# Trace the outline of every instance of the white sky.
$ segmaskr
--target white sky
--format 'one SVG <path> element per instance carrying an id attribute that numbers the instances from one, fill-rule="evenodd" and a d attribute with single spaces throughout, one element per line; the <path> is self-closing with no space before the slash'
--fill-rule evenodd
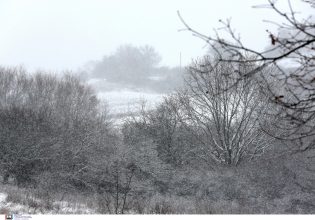
<path id="1" fill-rule="evenodd" d="M 265 19 L 273 19 L 277 18 L 271 10 L 265 9 L 252 9 L 253 5 L 265 4 L 266 0 L 121 0 L 0 0 L 0 65 L 23 65 L 30 70 L 43 69 L 52 71 L 69 70 L 75 70 L 91 60 L 99 60 L 105 55 L 114 52 L 119 45 L 128 43 L 138 46 L 148 44 L 153 46 L 163 56 L 162 64 L 172 66 L 179 65 L 179 55 L 181 51 L 183 64 L 188 64 L 192 59 L 202 55 L 206 51 L 204 42 L 194 37 L 188 32 L 178 32 L 183 26 L 176 15 L 178 9 L 184 18 L 193 28 L 205 33 L 212 33 L 213 28 L 220 28 L 219 19 L 232 18 L 232 23 L 236 30 L 241 33 L 241 37 L 249 46 L 261 49 L 265 47 L 269 41 L 266 29 L 272 30 L 271 25 L 261 21 Z M 301 1 L 292 0 L 293 5 L 300 11 L 304 13 L 310 13 L 306 6 L 295 5 Z M 286 0 L 279 0 L 286 5 Z"/>

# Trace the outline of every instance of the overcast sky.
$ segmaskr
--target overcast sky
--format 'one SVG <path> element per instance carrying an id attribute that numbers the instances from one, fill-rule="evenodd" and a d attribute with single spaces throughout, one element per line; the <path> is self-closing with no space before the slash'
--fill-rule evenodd
<path id="1" fill-rule="evenodd" d="M 152 46 L 162 55 L 162 65 L 175 66 L 179 64 L 179 54 L 182 53 L 182 62 L 187 65 L 191 60 L 205 53 L 205 43 L 194 37 L 188 32 L 178 32 L 183 26 L 177 16 L 178 9 L 186 21 L 194 28 L 204 33 L 212 33 L 213 28 L 220 28 L 219 19 L 232 18 L 232 23 L 236 30 L 241 33 L 241 37 L 249 46 L 262 49 L 269 43 L 266 29 L 272 30 L 271 25 L 262 21 L 264 19 L 276 19 L 277 17 L 269 9 L 253 9 L 252 6 L 266 3 L 265 0 L 150 0 L 42 0 L 0 0 L 0 65 L 23 65 L 30 70 L 43 69 L 52 71 L 57 70 L 75 70 L 91 60 L 98 60 L 114 51 L 119 45 L 128 44 L 139 46 L 147 44 Z M 292 0 L 299 12 L 308 13 L 307 9 L 303 4 L 295 5 L 300 1 Z M 281 4 L 287 1 L 280 0 Z"/>

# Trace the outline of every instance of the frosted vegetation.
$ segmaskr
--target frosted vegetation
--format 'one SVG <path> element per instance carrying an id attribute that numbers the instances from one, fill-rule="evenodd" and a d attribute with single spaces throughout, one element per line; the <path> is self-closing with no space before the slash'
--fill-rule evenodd
<path id="1" fill-rule="evenodd" d="M 0 67 L 0 213 L 91 214 L 112 214 L 141 213 L 154 214 L 181 213 L 211 214 L 244 213 L 315 213 L 314 117 L 313 96 L 305 96 L 314 92 L 309 88 L 300 96 L 309 98 L 305 106 L 305 99 L 297 101 L 297 89 L 290 84 L 280 87 L 285 79 L 276 77 L 289 70 L 284 67 L 280 70 L 273 62 L 259 66 L 261 62 L 250 62 L 254 57 L 242 54 L 242 59 L 229 61 L 230 57 L 216 55 L 212 52 L 194 61 L 187 68 L 159 66 L 160 56 L 151 46 L 137 47 L 126 45 L 99 61 L 93 61 L 77 73 L 56 75 L 42 71 L 33 73 L 19 67 Z M 231 51 L 235 53 L 235 45 L 218 40 L 221 48 L 232 47 Z M 314 67 L 312 58 L 307 60 L 310 68 Z M 300 108 L 302 102 L 305 111 L 301 113 Z M 284 112 L 289 114 L 282 118 Z"/>

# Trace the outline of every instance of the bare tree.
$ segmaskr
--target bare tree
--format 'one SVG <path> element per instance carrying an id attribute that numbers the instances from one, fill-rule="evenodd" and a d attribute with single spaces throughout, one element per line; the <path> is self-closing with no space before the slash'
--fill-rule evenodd
<path id="1" fill-rule="evenodd" d="M 198 136 L 199 146 L 199 155 L 205 161 L 215 161 L 219 163 L 231 165 L 238 165 L 243 159 L 250 159 L 262 154 L 269 145 L 271 140 L 260 128 L 259 123 L 259 119 L 264 117 L 264 112 L 268 107 L 267 101 L 259 91 L 259 85 L 253 81 L 248 80 L 238 81 L 236 73 L 233 73 L 233 69 L 237 68 L 239 72 L 245 72 L 256 67 L 246 64 L 237 64 L 220 62 L 219 60 L 208 57 L 204 57 L 204 59 L 197 61 L 189 67 L 189 72 L 186 80 L 187 88 L 186 92 L 179 94 L 179 98 L 183 108 L 182 120 L 194 135 Z"/>
<path id="2" fill-rule="evenodd" d="M 247 47 L 238 34 L 233 30 L 230 20 L 224 21 L 220 20 L 223 26 L 212 35 L 208 36 L 197 31 L 190 27 L 179 13 L 178 14 L 187 31 L 207 42 L 212 49 L 216 52 L 220 60 L 224 62 L 255 64 L 256 67 L 245 72 L 238 72 L 238 80 L 245 80 L 258 74 L 264 68 L 272 66 L 279 70 L 274 74 L 262 75 L 267 83 L 272 76 L 277 82 L 277 88 L 269 84 L 265 89 L 270 92 L 270 99 L 275 103 L 280 106 L 280 111 L 277 112 L 277 117 L 283 119 L 277 126 L 285 131 L 279 138 L 292 139 L 299 139 L 302 137 L 315 135 L 315 49 L 315 26 L 314 17 L 301 18 L 292 6 L 290 1 L 288 1 L 289 11 L 280 10 L 275 0 L 268 0 L 268 4 L 254 7 L 259 8 L 265 8 L 273 10 L 282 20 L 278 22 L 272 21 L 266 21 L 278 27 L 278 35 L 267 30 L 270 40 L 270 44 L 268 48 L 262 51 Z M 314 0 L 307 0 L 302 2 L 309 5 L 310 8 L 314 9 Z M 229 34 L 227 38 L 222 38 L 222 30 Z M 313 146 L 312 142 L 308 147 Z"/>

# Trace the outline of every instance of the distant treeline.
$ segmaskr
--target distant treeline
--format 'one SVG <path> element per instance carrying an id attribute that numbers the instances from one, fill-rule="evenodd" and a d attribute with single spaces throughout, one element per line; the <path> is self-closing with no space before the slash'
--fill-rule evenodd
<path id="1" fill-rule="evenodd" d="M 105 55 L 101 61 L 90 62 L 85 68 L 80 75 L 84 80 L 93 79 L 107 80 L 102 82 L 103 86 L 100 85 L 99 88 L 106 90 L 109 88 L 104 85 L 107 85 L 117 88 L 132 88 L 150 90 L 154 92 L 166 93 L 167 92 L 173 91 L 183 85 L 183 80 L 184 70 L 182 70 L 178 67 L 172 67 L 172 68 L 159 65 L 161 58 L 154 48 L 149 46 L 137 47 L 130 45 L 125 45 L 118 48 L 113 54 L 106 56 Z"/>

